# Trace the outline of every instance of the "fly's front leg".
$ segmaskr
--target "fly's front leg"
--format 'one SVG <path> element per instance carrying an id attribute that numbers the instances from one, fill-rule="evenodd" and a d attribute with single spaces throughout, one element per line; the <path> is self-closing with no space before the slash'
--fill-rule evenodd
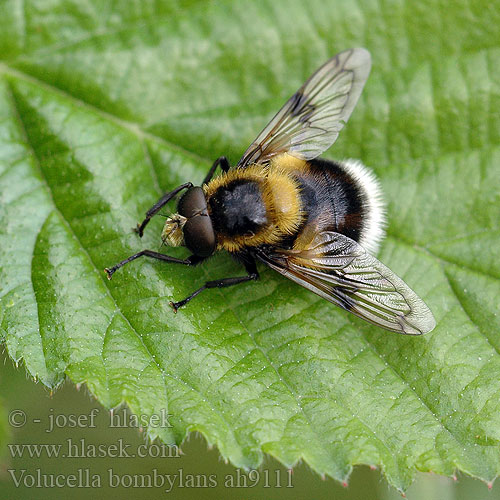
<path id="1" fill-rule="evenodd" d="M 161 208 L 165 205 L 175 196 L 184 189 L 192 187 L 193 185 L 190 181 L 178 187 L 172 191 L 166 193 L 147 211 L 145 219 L 134 229 L 139 235 L 141 237 L 143 236 L 143 232 L 146 226 L 149 222 L 152 217 L 158 213 Z"/>
<path id="2" fill-rule="evenodd" d="M 247 272 L 247 276 L 226 278 L 207 282 L 201 287 L 181 301 L 177 302 L 169 302 L 175 313 L 181 307 L 185 305 L 204 290 L 214 288 L 222 288 L 231 286 L 249 281 L 258 279 L 259 275 L 256 266 L 255 258 L 245 255 L 242 259 L 244 265 Z"/>
<path id="3" fill-rule="evenodd" d="M 172 191 L 164 194 L 147 212 L 145 218 L 134 230 L 142 237 L 145 228 L 152 217 L 158 213 L 160 209 L 164 206 L 183 189 L 193 187 L 193 183 L 189 182 L 178 187 Z M 230 169 L 230 164 L 225 156 L 220 156 L 213 164 L 205 178 L 202 184 L 207 184 L 213 176 L 218 166 L 220 166 L 224 173 Z"/>
<path id="4" fill-rule="evenodd" d="M 199 256 L 193 255 L 185 259 L 180 259 L 173 257 L 157 252 L 149 250 L 143 250 L 123 260 L 110 268 L 105 268 L 104 271 L 106 272 L 108 279 L 111 279 L 114 272 L 128 263 L 140 257 L 145 256 L 166 262 L 186 265 L 191 266 L 195 265 L 205 259 Z"/>
<path id="5" fill-rule="evenodd" d="M 229 162 L 225 156 L 222 156 L 215 160 L 215 161 L 206 176 L 203 182 L 203 184 L 207 184 L 212 178 L 218 166 L 220 166 L 223 172 L 227 172 L 230 168 L 230 166 Z"/>

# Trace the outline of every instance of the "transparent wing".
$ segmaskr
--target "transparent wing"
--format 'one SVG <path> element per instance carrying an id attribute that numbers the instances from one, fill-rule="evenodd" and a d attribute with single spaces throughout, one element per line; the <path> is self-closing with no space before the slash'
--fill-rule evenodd
<path id="1" fill-rule="evenodd" d="M 282 250 L 273 247 L 258 251 L 257 257 L 278 272 L 331 302 L 380 327 L 403 334 L 416 335 L 427 333 L 435 327 L 435 320 L 427 305 L 408 287 L 404 281 L 374 257 L 369 254 L 358 244 L 346 236 L 333 232 L 324 232 L 317 235 L 305 250 Z"/>
<path id="2" fill-rule="evenodd" d="M 340 131 L 350 117 L 370 72 L 371 60 L 369 52 L 362 48 L 355 48 L 338 53 L 317 70 L 285 104 L 249 147 L 238 163 L 240 167 L 255 163 L 267 163 L 273 156 L 286 152 L 293 156 L 307 160 L 316 158 L 334 143 Z"/>

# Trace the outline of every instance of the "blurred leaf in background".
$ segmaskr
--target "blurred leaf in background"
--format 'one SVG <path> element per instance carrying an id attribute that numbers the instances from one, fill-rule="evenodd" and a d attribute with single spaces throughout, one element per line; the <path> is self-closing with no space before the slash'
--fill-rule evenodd
<path id="1" fill-rule="evenodd" d="M 6 445 L 10 437 L 7 414 L 3 405 L 3 400 L 0 400 L 0 464 L 1 464 L 6 454 Z"/>
<path id="2" fill-rule="evenodd" d="M 198 431 L 237 467 L 257 467 L 267 453 L 289 467 L 301 459 L 316 472 L 346 482 L 354 464 L 379 465 L 390 484 L 404 491 L 420 469 L 453 477 L 457 469 L 491 482 L 500 468 L 500 349 L 498 304 L 500 267 L 494 250 L 499 247 L 500 75 L 499 5 L 491 2 L 455 2 L 445 7 L 435 0 L 418 2 L 258 1 L 247 4 L 232 2 L 6 1 L 0 5 L 0 336 L 13 360 L 23 360 L 30 375 L 54 388 L 67 376 L 76 383 L 84 382 L 107 409 L 126 402 L 135 413 L 153 415 L 167 408 L 173 427 L 148 430 L 167 443 L 180 442 L 189 431 Z M 225 153 L 234 162 L 287 97 L 329 56 L 352 46 L 365 46 L 372 54 L 374 69 L 352 118 L 328 158 L 357 157 L 375 169 L 388 199 L 388 237 L 379 257 L 408 282 L 429 304 L 439 322 L 434 332 L 419 339 L 393 335 L 363 323 L 265 269 L 260 282 L 207 294 L 174 317 L 168 302 L 185 296 L 208 278 L 236 275 L 242 270 L 223 254 L 194 270 L 145 261 L 132 263 L 108 283 L 101 269 L 143 248 L 158 249 L 161 221 L 154 221 L 142 242 L 130 230 L 162 192 L 184 181 L 200 182 L 213 159 Z"/>

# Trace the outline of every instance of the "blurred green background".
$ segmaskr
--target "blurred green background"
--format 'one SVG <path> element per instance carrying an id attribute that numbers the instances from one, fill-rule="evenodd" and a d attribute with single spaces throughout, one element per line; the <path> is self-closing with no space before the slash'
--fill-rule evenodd
<path id="1" fill-rule="evenodd" d="M 73 458 L 57 459 L 44 456 L 39 458 L 13 457 L 8 447 L 3 449 L 3 456 L 0 462 L 0 500 L 26 499 L 54 499 L 67 498 L 70 494 L 72 499 L 153 499 L 162 498 L 189 499 L 201 497 L 211 499 L 279 499 L 394 500 L 401 499 L 401 495 L 387 485 L 380 472 L 366 467 L 356 467 L 346 488 L 330 478 L 323 480 L 302 463 L 294 469 L 290 480 L 293 487 L 287 487 L 289 480 L 287 470 L 268 456 L 264 465 L 253 478 L 249 478 L 248 487 L 224 487 L 224 481 L 228 475 L 234 477 L 234 486 L 239 472 L 232 466 L 222 462 L 216 449 L 207 450 L 206 441 L 200 435 L 191 435 L 181 448 L 182 453 L 179 457 L 161 458 Z M 130 444 L 126 451 L 132 452 L 145 442 L 144 435 L 134 428 L 109 428 L 109 413 L 92 399 L 84 387 L 78 390 L 69 381 L 52 394 L 40 384 L 35 384 L 27 378 L 23 367 L 16 368 L 4 353 L 0 359 L 0 391 L 6 410 L 5 421 L 12 410 L 22 410 L 27 416 L 27 424 L 18 428 L 9 427 L 8 444 L 62 444 L 62 451 L 70 439 L 79 445 L 83 441 L 89 450 L 92 445 L 114 445 L 122 438 L 124 444 Z M 429 474 L 420 474 L 405 495 L 411 500 L 500 500 L 500 484 L 490 490 L 483 482 L 461 475 L 456 482 L 451 479 Z M 218 486 L 213 488 L 179 487 L 178 479 L 170 493 L 165 492 L 167 485 L 163 488 L 110 487 L 107 471 L 112 468 L 115 476 L 123 478 L 134 475 L 152 475 L 154 468 L 161 474 L 176 475 L 181 468 L 186 482 L 189 474 L 208 476 L 216 474 Z M 8 469 L 15 470 L 18 478 L 24 468 L 27 475 L 35 475 L 38 468 L 46 474 L 60 474 L 67 476 L 81 469 L 100 476 L 101 488 L 56 488 L 16 487 Z M 70 428 L 68 424 L 49 432 L 49 415 L 89 415 L 93 408 L 99 409 L 94 428 Z M 281 487 L 276 487 L 277 470 L 279 472 Z M 266 469 L 268 473 L 270 487 L 265 487 Z M 32 422 L 39 417 L 40 423 Z"/>

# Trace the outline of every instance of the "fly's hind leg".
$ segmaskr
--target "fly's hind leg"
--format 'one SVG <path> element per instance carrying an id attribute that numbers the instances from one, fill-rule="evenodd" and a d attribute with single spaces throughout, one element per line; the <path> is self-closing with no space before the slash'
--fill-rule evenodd
<path id="1" fill-rule="evenodd" d="M 247 276 L 224 278 L 219 280 L 209 281 L 180 302 L 169 302 L 175 313 L 181 307 L 185 305 L 204 290 L 214 288 L 223 288 L 258 279 L 259 275 L 256 266 L 255 258 L 246 255 L 241 259 L 247 272 Z"/>

